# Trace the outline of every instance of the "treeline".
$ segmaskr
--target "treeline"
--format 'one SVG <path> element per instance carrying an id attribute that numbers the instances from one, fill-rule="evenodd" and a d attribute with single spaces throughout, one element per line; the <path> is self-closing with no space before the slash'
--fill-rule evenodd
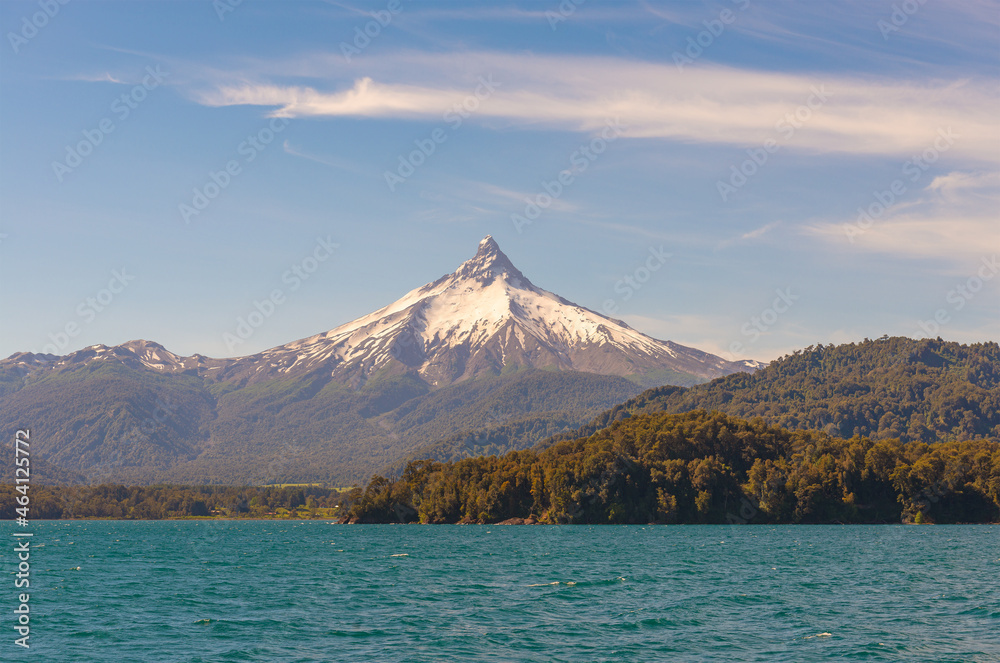
<path id="1" fill-rule="evenodd" d="M 434 443 L 422 447 L 392 467 L 401 471 L 409 460 L 414 459 L 431 458 L 442 461 L 453 461 L 480 456 L 501 454 L 517 449 L 532 447 L 532 441 L 546 439 L 563 431 L 576 429 L 579 423 L 579 417 L 567 412 L 542 412 L 510 420 L 498 420 L 494 425 L 453 435 Z"/>
<path id="2" fill-rule="evenodd" d="M 779 523 L 1000 522 L 1000 444 L 995 439 L 932 444 L 863 438 L 839 439 L 820 431 L 792 431 L 767 425 L 760 418 L 748 421 L 716 412 L 697 411 L 681 414 L 655 414 L 624 419 L 586 438 L 560 442 L 544 450 L 515 451 L 502 456 L 474 458 L 448 463 L 425 461 L 411 462 L 396 480 L 375 476 L 342 520 L 349 522 L 493 523 L 513 518 L 533 518 L 546 523 Z"/>
<path id="3" fill-rule="evenodd" d="M 29 519 L 55 519 L 96 518 L 150 520 L 193 517 L 260 518 L 277 517 L 310 518 L 335 518 L 349 503 L 353 493 L 315 486 L 253 487 L 189 486 L 132 486 L 108 484 L 96 486 L 50 486 L 32 485 L 27 492 L 29 499 Z M 0 488 L 0 519 L 14 519 L 19 505 L 15 499 L 23 494 L 13 485 L 3 484 Z M 356 488 L 353 497 L 360 493 Z"/>

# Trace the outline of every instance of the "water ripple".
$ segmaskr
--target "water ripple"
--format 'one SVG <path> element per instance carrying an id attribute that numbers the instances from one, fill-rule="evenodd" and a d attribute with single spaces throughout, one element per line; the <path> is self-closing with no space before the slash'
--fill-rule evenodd
<path id="1" fill-rule="evenodd" d="M 789 661 L 1000 661 L 1000 561 L 996 557 L 999 528 L 989 526 L 883 527 L 455 527 L 328 526 L 323 522 L 35 522 L 32 587 L 32 648 L 29 655 L 5 646 L 3 660 L 171 662 L 264 661 Z"/>

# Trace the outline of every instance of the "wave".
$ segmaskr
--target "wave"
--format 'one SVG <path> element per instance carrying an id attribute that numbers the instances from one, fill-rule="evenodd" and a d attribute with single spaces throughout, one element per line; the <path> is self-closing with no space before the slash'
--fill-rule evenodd
<path id="1" fill-rule="evenodd" d="M 558 585 L 588 587 L 610 585 L 626 582 L 626 577 L 615 577 L 617 578 L 592 581 L 556 581 L 545 583 L 529 584 L 528 587 L 536 587 L 559 586 Z"/>

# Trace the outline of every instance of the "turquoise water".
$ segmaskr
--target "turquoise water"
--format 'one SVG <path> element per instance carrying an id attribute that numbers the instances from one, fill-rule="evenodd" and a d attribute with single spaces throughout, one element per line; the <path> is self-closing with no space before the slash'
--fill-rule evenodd
<path id="1" fill-rule="evenodd" d="M 1000 528 L 993 526 L 603 526 L 338 526 L 323 522 L 213 521 L 117 522 L 33 522 L 30 651 L 13 645 L 14 572 L 13 523 L 2 523 L 4 569 L 11 577 L 0 594 L 3 621 L 0 660 L 71 661 L 414 661 L 1000 661 Z"/>

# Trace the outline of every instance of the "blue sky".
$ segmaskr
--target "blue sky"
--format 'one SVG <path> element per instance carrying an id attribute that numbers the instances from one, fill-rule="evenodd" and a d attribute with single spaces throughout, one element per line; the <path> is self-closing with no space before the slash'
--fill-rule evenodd
<path id="1" fill-rule="evenodd" d="M 1000 9 L 996 2 L 572 2 L 269 2 L 259 1 L 103 2 L 0 2 L 0 357 L 19 351 L 69 351 L 145 337 L 179 354 L 244 355 L 323 331 L 380 307 L 470 258 L 481 238 L 490 233 L 532 282 L 589 308 L 613 313 L 641 331 L 736 359 L 769 359 L 805 346 L 888 335 L 935 336 L 965 342 L 1000 340 L 1000 222 L 1000 71 Z M 223 340 L 256 310 L 259 323 L 238 345 Z"/>

